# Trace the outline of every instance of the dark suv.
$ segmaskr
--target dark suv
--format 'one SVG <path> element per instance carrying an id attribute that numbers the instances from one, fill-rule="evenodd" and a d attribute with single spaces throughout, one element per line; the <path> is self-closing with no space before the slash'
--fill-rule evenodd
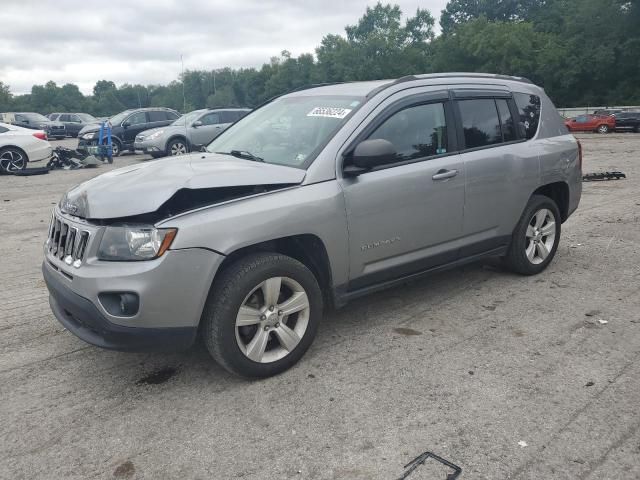
<path id="1" fill-rule="evenodd" d="M 628 111 L 614 114 L 614 116 L 616 121 L 615 130 L 634 131 L 640 133 L 640 111 Z"/>
<path id="2" fill-rule="evenodd" d="M 109 119 L 112 125 L 113 156 L 117 156 L 124 150 L 134 151 L 134 142 L 137 134 L 148 129 L 165 126 L 170 124 L 180 117 L 179 113 L 171 109 L 158 107 L 156 108 L 146 108 L 126 110 L 114 116 Z M 98 140 L 100 124 L 93 124 L 82 128 L 78 134 L 79 141 L 78 146 L 78 151 L 86 151 L 88 146 L 97 144 Z"/>
<path id="3" fill-rule="evenodd" d="M 77 137 L 81 129 L 88 125 L 95 125 L 99 123 L 99 120 L 87 113 L 53 113 L 48 115 L 48 119 L 62 123 L 65 127 L 65 131 L 68 136 Z"/>

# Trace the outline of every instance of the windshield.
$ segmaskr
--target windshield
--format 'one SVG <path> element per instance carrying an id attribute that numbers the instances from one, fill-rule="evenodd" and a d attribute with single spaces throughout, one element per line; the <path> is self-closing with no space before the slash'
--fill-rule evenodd
<path id="1" fill-rule="evenodd" d="M 195 110 L 184 115 L 175 120 L 171 125 L 184 126 L 182 125 L 190 124 L 195 121 L 200 115 L 207 110 Z"/>
<path id="2" fill-rule="evenodd" d="M 245 117 L 214 140 L 207 148 L 208 152 L 229 153 L 237 151 L 250 153 L 253 157 L 258 157 L 268 163 L 278 164 L 301 168 L 306 168 L 334 134 L 339 130 L 346 120 L 363 102 L 362 97 L 334 96 L 296 96 L 277 99 Z"/>
<path id="3" fill-rule="evenodd" d="M 43 115 L 42 115 L 38 113 L 25 113 L 23 114 L 22 114 L 27 120 L 37 122 L 49 122 L 49 119 Z"/>
<path id="4" fill-rule="evenodd" d="M 85 122 L 97 122 L 97 119 L 91 115 L 90 114 L 80 113 L 76 115 L 79 117 L 80 117 L 81 120 Z"/>
<path id="5" fill-rule="evenodd" d="M 119 113 L 115 115 L 109 119 L 112 125 L 116 125 L 121 123 L 125 120 L 126 116 L 127 118 L 132 111 L 133 110 L 126 110 L 124 111 Z"/>

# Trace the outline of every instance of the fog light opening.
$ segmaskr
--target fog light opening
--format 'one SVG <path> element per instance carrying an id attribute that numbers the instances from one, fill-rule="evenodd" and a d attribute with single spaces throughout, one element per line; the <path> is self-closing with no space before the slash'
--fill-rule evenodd
<path id="1" fill-rule="evenodd" d="M 110 315 L 122 317 L 131 317 L 137 315 L 139 308 L 139 297 L 136 293 L 130 292 L 105 292 L 99 294 L 99 299 L 103 307 Z"/>

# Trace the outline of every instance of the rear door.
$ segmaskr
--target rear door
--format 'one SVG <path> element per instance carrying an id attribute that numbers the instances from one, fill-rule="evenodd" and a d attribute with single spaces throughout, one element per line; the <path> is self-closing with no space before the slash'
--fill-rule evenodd
<path id="1" fill-rule="evenodd" d="M 465 199 L 462 248 L 460 253 L 462 257 L 469 257 L 502 248 L 508 244 L 512 230 L 520 216 L 530 194 L 539 183 L 539 163 L 538 152 L 531 142 L 526 142 L 524 129 L 517 128 L 520 114 L 510 92 L 485 90 L 456 90 L 452 93 L 456 99 L 456 113 L 460 127 L 459 134 L 466 177 L 465 186 Z M 534 123 L 537 128 L 537 117 Z"/>
<path id="2" fill-rule="evenodd" d="M 393 95 L 381 103 L 372 113 L 369 121 L 355 135 L 345 153 L 344 165 L 349 166 L 349 152 L 360 142 L 367 139 L 385 139 L 393 144 L 397 153 L 397 162 L 353 176 L 344 175 L 339 181 L 344 192 L 349 233 L 350 271 L 349 290 L 356 290 L 416 273 L 456 260 L 458 252 L 458 241 L 461 235 L 464 197 L 464 166 L 456 150 L 453 114 L 447 91 L 417 93 L 412 95 L 402 92 Z"/>

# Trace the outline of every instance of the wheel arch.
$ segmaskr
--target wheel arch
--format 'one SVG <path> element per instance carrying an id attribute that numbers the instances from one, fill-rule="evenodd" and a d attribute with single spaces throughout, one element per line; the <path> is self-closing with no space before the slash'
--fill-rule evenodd
<path id="1" fill-rule="evenodd" d="M 167 140 L 165 144 L 165 153 L 167 153 L 168 148 L 171 142 L 175 140 L 179 139 L 184 141 L 190 152 L 191 148 L 191 145 L 189 141 L 184 134 L 178 133 L 171 135 Z"/>
<path id="2" fill-rule="evenodd" d="M 536 189 L 531 195 L 543 195 L 553 200 L 554 200 L 560 211 L 562 223 L 564 223 L 568 217 L 569 211 L 570 192 L 568 183 L 563 181 L 556 182 L 550 183 Z"/>
<path id="3" fill-rule="evenodd" d="M 299 261 L 307 267 L 315 276 L 323 294 L 325 305 L 335 306 L 335 301 L 330 261 L 324 242 L 315 234 L 299 234 L 266 241 L 242 247 L 229 253 L 217 271 L 215 277 L 219 277 L 220 273 L 236 261 L 249 254 L 258 252 L 283 254 Z"/>

